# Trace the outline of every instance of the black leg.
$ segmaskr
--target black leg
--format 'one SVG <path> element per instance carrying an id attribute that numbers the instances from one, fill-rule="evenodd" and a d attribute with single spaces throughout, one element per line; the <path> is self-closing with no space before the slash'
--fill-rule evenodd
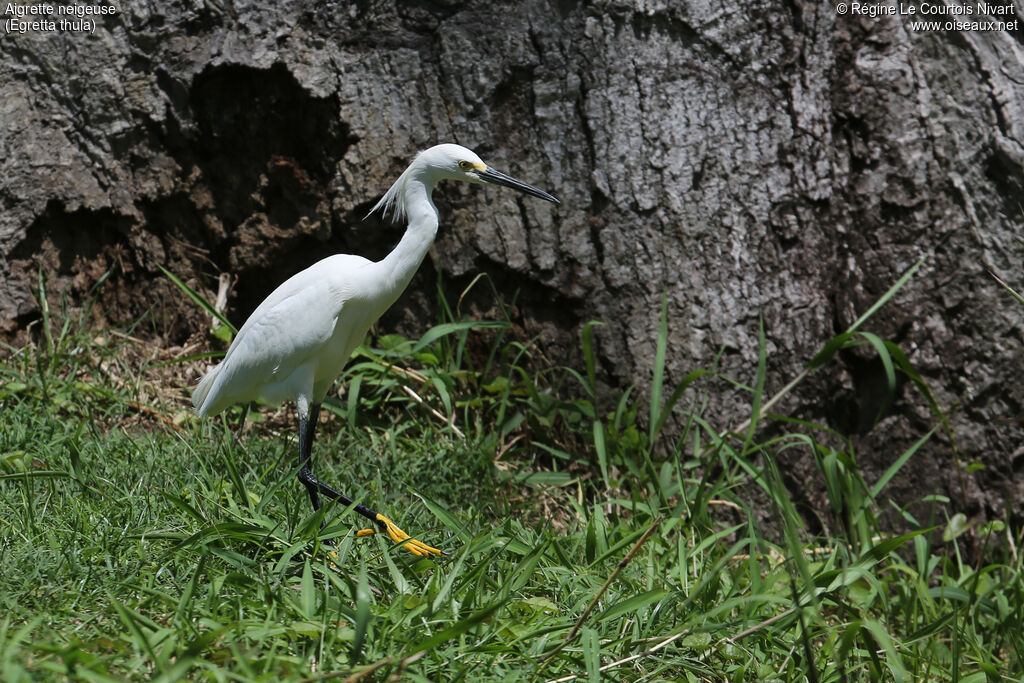
<path id="1" fill-rule="evenodd" d="M 305 397 L 299 396 L 296 401 L 299 414 L 299 444 L 300 456 L 298 478 L 306 488 L 315 512 L 320 509 L 320 494 L 335 500 L 346 506 L 352 506 L 356 512 L 370 520 L 395 543 L 402 543 L 405 548 L 417 556 L 440 555 L 441 551 L 410 537 L 387 518 L 364 505 L 355 501 L 316 479 L 312 471 L 311 462 L 312 445 L 320 408 L 319 404 L 309 405 Z M 357 537 L 375 533 L 371 528 L 358 531 Z"/>
<path id="2" fill-rule="evenodd" d="M 346 507 L 352 505 L 355 501 L 318 480 L 312 472 L 311 463 L 311 451 L 320 409 L 320 404 L 315 404 L 310 407 L 308 416 L 299 411 L 299 449 L 300 453 L 298 478 L 305 486 L 309 495 L 314 511 L 319 510 L 321 506 L 319 497 L 321 494 L 331 499 L 337 500 Z M 382 529 L 386 529 L 386 524 L 382 521 L 379 514 L 361 503 L 355 503 L 354 511 L 369 519 Z"/>
<path id="3" fill-rule="evenodd" d="M 316 426 L 319 414 L 319 405 L 312 407 L 309 415 L 304 414 L 302 410 L 299 411 L 299 463 L 300 469 L 298 475 L 299 480 L 306 486 L 314 511 L 319 510 L 320 506 L 318 491 L 311 470 L 311 457 L 312 443 L 314 439 Z"/>

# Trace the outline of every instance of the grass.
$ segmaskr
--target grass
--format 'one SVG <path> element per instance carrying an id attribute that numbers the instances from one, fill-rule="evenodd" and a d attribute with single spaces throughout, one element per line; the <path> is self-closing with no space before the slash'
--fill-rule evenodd
<path id="1" fill-rule="evenodd" d="M 787 379 L 766 377 L 765 343 L 748 377 L 725 379 L 749 400 L 750 418 L 739 426 L 719 425 L 701 406 L 723 383 L 713 367 L 693 372 L 675 387 L 665 385 L 667 326 L 663 307 L 651 392 L 627 391 L 606 405 L 596 394 L 595 325 L 581 332 L 582 371 L 544 367 L 535 348 L 503 322 L 464 322 L 453 312 L 418 341 L 386 335 L 359 349 L 342 396 L 331 399 L 314 455 L 320 476 L 395 518 L 406 531 L 445 552 L 444 558 L 418 559 L 378 537 L 355 539 L 360 518 L 337 506 L 313 516 L 296 478 L 297 458 L 291 411 L 262 410 L 239 432 L 239 413 L 202 422 L 188 416 L 182 368 L 133 340 L 131 331 L 96 330 L 65 309 L 55 315 L 45 308 L 33 345 L 7 351 L 0 364 L 0 677 L 4 680 L 487 680 L 558 681 L 637 680 L 1019 680 L 1024 663 L 1020 531 L 998 521 L 973 526 L 940 496 L 923 494 L 927 520 L 887 500 L 885 486 L 929 439 L 952 430 L 942 411 L 898 348 L 863 330 L 870 316 L 822 348 L 797 380 L 828 364 L 838 349 L 866 343 L 881 357 L 893 381 L 902 372 L 935 414 L 934 427 L 874 482 L 865 481 L 846 435 L 770 411 L 780 399 L 764 390 Z M 812 458 L 824 483 L 830 508 L 816 511 L 830 533 L 811 535 L 781 482 L 779 458 Z M 766 525 L 743 493 L 760 487 L 772 510 Z M 878 302 L 884 305 L 912 275 L 912 271 Z M 335 539 L 333 560 L 321 542 Z"/>

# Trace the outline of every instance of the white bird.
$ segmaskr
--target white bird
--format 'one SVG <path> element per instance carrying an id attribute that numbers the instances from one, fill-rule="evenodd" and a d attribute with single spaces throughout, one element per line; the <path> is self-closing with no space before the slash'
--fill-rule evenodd
<path id="1" fill-rule="evenodd" d="M 318 480 L 311 470 L 311 451 L 321 403 L 372 324 L 395 302 L 409 283 L 434 240 L 438 227 L 438 213 L 431 196 L 438 181 L 449 179 L 506 186 L 557 204 L 556 197 L 490 168 L 472 151 L 456 144 L 441 144 L 420 153 L 369 213 L 380 210 L 385 217 L 389 212 L 397 222 L 408 218 L 407 229 L 397 246 L 378 263 L 355 255 L 340 254 L 327 257 L 286 280 L 259 305 L 239 331 L 221 363 L 206 374 L 193 392 L 192 403 L 199 416 L 213 415 L 234 404 L 255 401 L 273 405 L 292 399 L 296 402 L 299 420 L 299 479 L 306 487 L 314 510 L 319 510 L 321 494 L 348 506 L 356 502 Z M 410 537 L 386 517 L 357 502 L 353 509 L 416 555 L 441 554 L 439 550 Z M 375 529 L 363 529 L 357 535 L 375 534 Z"/>

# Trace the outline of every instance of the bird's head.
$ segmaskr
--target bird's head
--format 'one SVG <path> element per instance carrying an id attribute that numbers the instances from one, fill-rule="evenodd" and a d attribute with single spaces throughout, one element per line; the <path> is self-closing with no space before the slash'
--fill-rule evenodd
<path id="1" fill-rule="evenodd" d="M 492 184 L 508 187 L 559 205 L 559 200 L 550 194 L 524 182 L 511 177 L 490 167 L 473 151 L 460 145 L 448 143 L 438 145 L 421 153 L 421 158 L 431 167 L 441 172 L 445 178 L 470 182 Z"/>
<path id="2" fill-rule="evenodd" d="M 432 190 L 437 182 L 444 179 L 459 180 L 467 182 L 500 185 L 558 204 L 559 200 L 550 194 L 524 182 L 511 177 L 490 167 L 473 151 L 460 145 L 449 143 L 434 146 L 420 153 L 413 162 L 374 208 L 371 212 L 381 209 L 386 212 L 392 210 L 396 219 L 401 220 L 406 212 L 402 196 L 407 181 L 416 176 Z"/>

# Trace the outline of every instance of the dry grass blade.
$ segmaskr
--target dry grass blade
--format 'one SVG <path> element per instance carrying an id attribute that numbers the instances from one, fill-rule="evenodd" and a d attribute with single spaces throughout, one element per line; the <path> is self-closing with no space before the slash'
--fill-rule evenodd
<path id="1" fill-rule="evenodd" d="M 598 670 L 602 672 L 610 670 L 644 657 L 650 656 L 680 638 L 690 633 L 690 628 L 658 641 L 656 645 L 641 652 L 602 666 Z M 731 637 L 725 637 L 726 641 L 735 644 L 740 640 L 792 614 L 796 609 L 790 608 L 785 611 L 761 622 Z M 548 680 L 546 683 L 564 683 L 580 678 L 576 673 L 562 678 Z"/>
<path id="2" fill-rule="evenodd" d="M 148 406 L 139 403 L 134 401 L 128 401 L 126 405 L 136 411 L 139 415 L 153 419 L 159 422 L 169 428 L 179 433 L 186 433 L 186 430 L 176 423 L 169 417 Z"/>
<path id="3" fill-rule="evenodd" d="M 464 439 L 465 435 L 454 423 L 454 415 L 450 418 L 446 417 L 434 408 L 430 406 L 413 390 L 406 385 L 402 385 L 402 390 L 415 401 L 424 407 L 434 416 L 455 432 L 460 438 Z"/>
<path id="4" fill-rule="evenodd" d="M 214 306 L 214 310 L 222 316 L 226 313 L 228 302 L 228 298 L 232 283 L 232 278 L 230 274 L 226 272 L 221 272 L 218 278 L 218 289 Z M 211 322 L 217 322 L 217 318 L 211 315 Z"/>
<path id="5" fill-rule="evenodd" d="M 599 590 L 593 597 L 561 644 L 542 661 L 540 668 L 541 672 L 551 660 L 575 638 L 583 624 L 604 594 L 620 573 L 630 562 L 642 546 L 660 525 L 664 518 L 663 514 L 659 515 L 644 532 L 619 563 Z"/>
<path id="6" fill-rule="evenodd" d="M 794 613 L 796 609 L 791 607 L 786 610 L 742 631 L 734 636 L 723 638 L 728 642 L 735 644 L 740 640 Z"/>
<path id="7" fill-rule="evenodd" d="M 426 384 L 430 379 L 422 373 L 418 371 L 393 364 L 388 364 L 386 369 L 390 372 L 401 375 L 414 380 L 422 384 Z"/>
<path id="8" fill-rule="evenodd" d="M 344 679 L 344 683 L 357 683 L 381 668 L 390 664 L 394 661 L 394 658 L 390 656 L 386 656 Z"/>
<path id="9" fill-rule="evenodd" d="M 1015 298 L 1016 298 L 1018 302 L 1024 304 L 1024 297 L 998 276 L 990 270 L 988 270 L 989 275 Z"/>
<path id="10" fill-rule="evenodd" d="M 391 664 L 396 660 L 391 656 L 386 656 L 349 676 L 344 679 L 344 683 L 356 683 L 370 676 L 380 669 Z M 398 670 L 387 679 L 390 680 L 400 680 L 403 672 L 406 668 L 420 659 L 427 653 L 421 650 L 403 659 L 398 662 Z"/>
<path id="11" fill-rule="evenodd" d="M 662 640 L 652 647 L 639 653 L 630 656 L 602 666 L 597 671 L 603 672 L 618 667 L 636 660 L 653 654 L 682 637 L 690 633 L 690 629 L 686 629 Z M 580 678 L 576 673 L 562 678 L 548 680 L 546 683 L 563 683 Z"/>

